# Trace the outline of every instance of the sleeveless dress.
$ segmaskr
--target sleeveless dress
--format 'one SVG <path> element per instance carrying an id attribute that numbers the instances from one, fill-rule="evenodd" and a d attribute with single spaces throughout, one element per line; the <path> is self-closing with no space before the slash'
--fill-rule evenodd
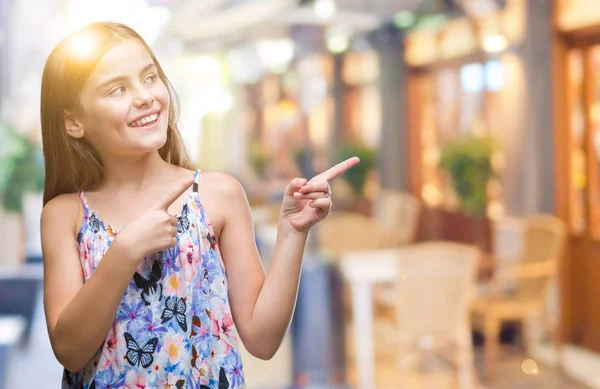
<path id="1" fill-rule="evenodd" d="M 206 389 L 233 389 L 246 388 L 237 335 L 229 304 L 226 272 L 213 230 L 198 197 L 198 169 L 195 173 L 193 188 L 177 216 L 177 246 L 144 258 L 127 287 L 105 341 L 92 360 L 79 372 L 63 371 L 62 389 L 136 389 L 143 388 Z M 90 208 L 83 191 L 79 195 L 84 207 L 84 220 L 77 237 L 84 278 L 88 280 L 118 233 L 116 229 L 106 223 Z"/>

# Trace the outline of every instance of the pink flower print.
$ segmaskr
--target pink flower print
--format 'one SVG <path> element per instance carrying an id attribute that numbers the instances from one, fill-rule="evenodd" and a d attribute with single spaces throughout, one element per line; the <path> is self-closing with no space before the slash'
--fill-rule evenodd
<path id="1" fill-rule="evenodd" d="M 180 362 L 182 357 L 183 349 L 183 345 L 182 338 L 175 334 L 169 334 L 165 336 L 163 347 L 163 351 L 168 357 L 169 362 L 174 365 Z"/>
<path id="2" fill-rule="evenodd" d="M 184 295 L 186 285 L 180 273 L 172 273 L 167 279 L 167 295 L 175 296 L 179 295 Z"/>
<path id="3" fill-rule="evenodd" d="M 211 333 L 228 346 L 226 352 L 228 352 L 231 347 L 235 345 L 234 324 L 232 316 L 230 312 L 226 310 L 224 306 L 219 299 L 212 299 L 213 309 L 211 312 Z"/>
<path id="4" fill-rule="evenodd" d="M 199 381 L 201 385 L 209 385 L 211 371 L 210 373 L 210 358 L 205 358 L 200 362 L 198 359 L 196 362 L 196 369 L 193 370 L 194 375 L 194 379 Z"/>
<path id="5" fill-rule="evenodd" d="M 194 242 L 190 236 L 186 234 L 182 236 L 179 245 L 180 252 L 179 257 L 184 276 L 187 282 L 191 282 L 196 275 L 197 274 L 200 260 L 200 254 L 194 246 Z"/>
<path id="6" fill-rule="evenodd" d="M 84 277 L 86 280 L 90 278 L 92 273 L 93 269 L 92 261 L 88 253 L 86 252 L 83 257 L 82 261 L 82 265 Z"/>
<path id="7" fill-rule="evenodd" d="M 132 370 L 127 373 L 125 382 L 126 386 L 127 389 L 143 389 L 147 388 L 147 384 L 146 377 L 144 373 L 139 374 L 135 371 Z"/>
<path id="8" fill-rule="evenodd" d="M 116 333 L 112 327 L 107 336 L 102 352 L 99 362 L 99 366 L 100 370 L 105 370 L 112 366 L 114 368 L 118 366 L 117 357 L 117 349 L 116 351 L 117 343 Z"/>
<path id="9" fill-rule="evenodd" d="M 177 382 L 181 380 L 180 377 L 179 377 L 172 373 L 169 373 L 166 379 L 160 379 L 157 383 L 158 387 L 169 388 L 176 388 Z"/>
<path id="10" fill-rule="evenodd" d="M 81 256 L 82 260 L 82 265 L 84 276 L 86 280 L 91 276 L 92 272 L 95 267 L 92 256 L 90 254 L 92 249 L 91 238 L 89 235 L 86 235 L 84 240 L 80 244 L 80 251 L 83 255 Z"/>

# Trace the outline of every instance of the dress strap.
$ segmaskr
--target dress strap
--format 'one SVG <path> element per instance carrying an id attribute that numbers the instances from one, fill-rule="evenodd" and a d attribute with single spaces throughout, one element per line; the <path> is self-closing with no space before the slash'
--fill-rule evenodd
<path id="1" fill-rule="evenodd" d="M 80 200 L 83 206 L 84 212 L 84 217 L 86 218 L 88 217 L 90 212 L 89 205 L 85 196 L 85 194 L 83 190 L 82 190 L 78 192 L 78 193 Z"/>
<path id="2" fill-rule="evenodd" d="M 198 168 L 195 174 L 194 181 L 192 188 L 192 192 L 197 193 L 198 191 L 199 183 L 198 185 L 199 179 L 199 177 L 201 170 L 199 169 Z"/>

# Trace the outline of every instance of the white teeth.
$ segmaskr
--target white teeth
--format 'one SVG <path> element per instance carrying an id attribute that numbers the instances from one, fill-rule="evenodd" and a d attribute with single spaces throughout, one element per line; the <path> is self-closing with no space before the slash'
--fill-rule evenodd
<path id="1" fill-rule="evenodd" d="M 158 113 L 154 113 L 154 114 L 149 115 L 134 122 L 130 125 L 135 127 L 137 126 L 141 126 L 150 122 L 151 122 L 155 121 L 158 117 Z"/>

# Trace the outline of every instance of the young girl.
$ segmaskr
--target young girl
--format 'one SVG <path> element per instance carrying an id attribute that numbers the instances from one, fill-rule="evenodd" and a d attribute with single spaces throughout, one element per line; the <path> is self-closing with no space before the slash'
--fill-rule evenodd
<path id="1" fill-rule="evenodd" d="M 67 37 L 57 45 L 47 60 L 42 80 L 41 113 L 46 179 L 41 225 L 45 272 L 45 310 L 52 347 L 59 362 L 65 367 L 62 388 L 199 388 L 221 389 L 245 387 L 237 333 L 251 355 L 267 360 L 275 354 L 290 323 L 295 304 L 304 247 L 310 227 L 327 216 L 331 206 L 329 182 L 359 161 L 354 157 L 309 180 L 296 178 L 286 186 L 279 220 L 277 241 L 269 274 L 265 275 L 253 238 L 253 228 L 246 196 L 240 184 L 227 173 L 193 171 L 177 128 L 177 109 L 172 88 L 150 48 L 137 33 L 119 23 L 95 23 Z"/>

